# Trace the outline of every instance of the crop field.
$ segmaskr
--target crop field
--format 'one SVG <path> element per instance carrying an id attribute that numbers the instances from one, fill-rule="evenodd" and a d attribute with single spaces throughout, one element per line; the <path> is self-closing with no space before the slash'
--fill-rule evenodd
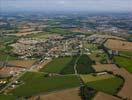
<path id="1" fill-rule="evenodd" d="M 63 57 L 61 58 L 56 58 L 54 59 L 42 68 L 40 71 L 51 73 L 57 73 L 66 74 L 70 74 L 74 73 L 74 62 L 76 58 L 77 57 Z"/>
<path id="2" fill-rule="evenodd" d="M 86 55 L 82 55 L 79 59 L 77 63 L 77 70 L 79 74 L 87 74 L 95 72 L 94 71 L 94 69 L 92 67 L 92 60 Z"/>
<path id="3" fill-rule="evenodd" d="M 9 63 L 7 64 L 18 67 L 30 68 L 35 62 L 35 60 L 12 60 L 7 62 Z"/>
<path id="4" fill-rule="evenodd" d="M 0 61 L 4 61 L 15 60 L 18 58 L 16 57 L 5 53 L 1 53 L 0 51 Z"/>
<path id="5" fill-rule="evenodd" d="M 80 75 L 81 78 L 85 84 L 89 82 L 97 81 L 107 79 L 114 77 L 113 75 L 108 74 L 99 76 L 95 76 L 90 74 L 86 75 Z"/>
<path id="6" fill-rule="evenodd" d="M 12 95 L 8 95 L 0 94 L 0 100 L 16 100 L 16 97 Z"/>
<path id="7" fill-rule="evenodd" d="M 129 57 L 132 57 L 132 50 L 131 52 L 129 51 L 120 51 L 119 54 L 122 55 Z"/>
<path id="8" fill-rule="evenodd" d="M 51 94 L 42 95 L 35 96 L 30 98 L 29 100 L 36 100 L 38 97 L 39 96 L 40 100 L 62 100 L 63 97 L 63 100 L 81 100 L 81 96 L 79 95 L 80 91 L 79 90 L 81 89 L 77 88 L 72 88 L 74 89 L 68 89 L 56 92 L 50 93 Z"/>
<path id="9" fill-rule="evenodd" d="M 95 100 L 102 100 L 103 97 L 103 100 L 123 100 L 119 98 L 109 94 L 101 92 L 98 92 L 94 98 L 92 99 Z"/>
<path id="10" fill-rule="evenodd" d="M 46 32 L 59 34 L 63 35 L 67 34 L 71 34 L 74 33 L 66 29 L 60 28 L 48 28 L 44 30 L 46 31 Z"/>
<path id="11" fill-rule="evenodd" d="M 118 56 L 114 56 L 113 60 L 114 60 L 115 63 L 119 66 L 124 68 L 131 73 L 132 73 L 132 59 L 130 59 L 123 57 Z"/>
<path id="12" fill-rule="evenodd" d="M 132 42 L 129 42 L 120 40 L 108 39 L 105 44 L 106 47 L 113 50 L 124 51 L 132 51 Z"/>
<path id="13" fill-rule="evenodd" d="M 88 81 L 87 86 L 99 91 L 100 91 L 111 94 L 115 94 L 119 91 L 118 90 L 123 83 L 123 80 L 121 78 L 115 77 L 110 78 L 101 80 L 100 80 L 89 82 Z"/>
<path id="14" fill-rule="evenodd" d="M 39 32 L 41 33 L 27 35 L 26 37 L 34 38 L 41 39 L 47 39 L 53 37 L 57 37 L 61 35 L 57 34 L 51 34 L 48 32 Z"/>
<path id="15" fill-rule="evenodd" d="M 69 88 L 78 87 L 79 85 L 80 84 L 78 79 L 77 76 L 73 75 L 59 76 L 47 77 L 46 78 L 44 73 L 43 73 L 27 72 L 29 73 L 27 73 L 20 78 L 19 80 L 23 82 L 25 84 L 22 84 L 14 89 L 15 90 L 10 91 L 13 95 L 18 96 L 28 96 L 35 95 L 41 93 L 46 93 L 48 92 L 60 90 Z"/>
<path id="16" fill-rule="evenodd" d="M 69 64 L 65 67 L 63 69 L 60 73 L 63 74 L 74 74 L 75 72 L 74 73 L 74 68 L 75 62 L 78 57 L 76 56 L 71 58 L 73 59 L 69 62 L 71 63 L 67 63 Z"/>

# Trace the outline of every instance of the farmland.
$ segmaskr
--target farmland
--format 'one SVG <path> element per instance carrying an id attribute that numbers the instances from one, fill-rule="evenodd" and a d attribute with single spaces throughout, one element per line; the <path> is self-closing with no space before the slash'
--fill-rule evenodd
<path id="1" fill-rule="evenodd" d="M 30 68 L 35 62 L 35 60 L 12 60 L 7 62 L 9 63 L 7 64 L 18 67 Z"/>
<path id="2" fill-rule="evenodd" d="M 0 61 L 12 60 L 16 60 L 17 58 L 17 57 L 9 54 L 0 52 Z"/>
<path id="3" fill-rule="evenodd" d="M 132 73 L 132 59 L 130 59 L 123 57 L 118 56 L 114 56 L 113 59 L 116 64 L 121 67 L 123 67 L 127 70 Z"/>
<path id="4" fill-rule="evenodd" d="M 1 94 L 0 96 L 0 100 L 16 100 L 16 97 L 12 95 L 7 95 Z"/>
<path id="5" fill-rule="evenodd" d="M 54 33 L 65 35 L 65 34 L 69 34 L 74 33 L 66 29 L 60 28 L 48 28 L 44 30 L 47 32 Z"/>
<path id="6" fill-rule="evenodd" d="M 77 63 L 77 70 L 79 74 L 87 74 L 95 72 L 93 71 L 95 70 L 91 67 L 92 65 L 92 60 L 86 55 L 82 55 L 79 59 Z"/>
<path id="7" fill-rule="evenodd" d="M 63 100 L 81 100 L 81 96 L 78 94 L 80 93 L 79 88 L 74 88 L 72 89 L 68 89 L 56 92 L 44 95 L 35 96 L 30 98 L 29 100 L 36 100 L 38 97 L 42 100 L 62 100 L 63 97 Z"/>
<path id="8" fill-rule="evenodd" d="M 96 81 L 102 80 L 112 78 L 115 76 L 108 74 L 99 76 L 95 76 L 91 74 L 86 74 L 88 75 L 80 75 L 80 76 L 84 83 L 86 83 Z"/>
<path id="9" fill-rule="evenodd" d="M 42 68 L 40 71 L 42 71 L 50 73 L 57 73 L 66 74 L 70 74 L 74 73 L 74 67 L 73 69 L 74 65 L 74 61 L 76 60 L 76 57 L 59 57 L 61 58 L 56 58 L 54 59 Z"/>
<path id="10" fill-rule="evenodd" d="M 102 100 L 102 98 L 105 100 L 123 100 L 119 98 L 106 93 L 100 92 L 99 91 L 93 99 L 94 100 Z"/>
<path id="11" fill-rule="evenodd" d="M 123 56 L 132 57 L 132 51 L 119 51 L 119 53 L 122 57 L 123 54 Z"/>
<path id="12" fill-rule="evenodd" d="M 112 78 L 105 79 L 96 81 L 94 81 L 86 83 L 87 86 L 99 91 L 101 91 L 111 94 L 115 94 L 119 91 L 118 90 L 123 83 L 123 80 L 120 78 L 116 77 L 112 77 Z"/>
<path id="13" fill-rule="evenodd" d="M 11 93 L 12 93 L 17 96 L 30 96 L 35 94 L 44 93 L 45 93 L 58 90 L 69 88 L 78 87 L 79 85 L 80 84 L 78 79 L 77 76 L 71 75 L 61 76 L 45 77 L 45 74 L 41 73 L 35 73 L 29 72 L 27 73 L 19 79 L 21 81 L 25 83 L 23 84 L 11 91 Z"/>
<path id="14" fill-rule="evenodd" d="M 132 43 L 130 42 L 120 40 L 108 39 L 105 44 L 106 47 L 113 50 L 124 51 L 132 51 Z"/>

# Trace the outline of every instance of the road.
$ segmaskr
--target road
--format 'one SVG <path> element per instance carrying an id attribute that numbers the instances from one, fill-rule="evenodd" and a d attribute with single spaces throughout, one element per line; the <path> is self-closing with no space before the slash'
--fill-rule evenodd
<path id="1" fill-rule="evenodd" d="M 81 54 L 76 60 L 74 66 L 74 70 L 76 76 L 78 74 L 77 69 L 77 63 L 81 56 Z"/>

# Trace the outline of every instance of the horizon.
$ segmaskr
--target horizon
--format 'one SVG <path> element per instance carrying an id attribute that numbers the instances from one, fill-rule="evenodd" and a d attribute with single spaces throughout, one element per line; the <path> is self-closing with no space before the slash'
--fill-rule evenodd
<path id="1" fill-rule="evenodd" d="M 114 12 L 118 12 L 116 13 L 125 12 L 132 12 L 132 5 L 131 7 L 132 1 L 130 0 L 82 0 L 75 0 L 77 1 L 71 0 L 47 0 L 49 1 L 43 0 L 25 0 L 21 1 L 15 0 L 0 0 L 1 4 L 0 2 L 1 9 L 0 12 L 81 12 L 96 13 L 107 12 L 105 13 Z"/>

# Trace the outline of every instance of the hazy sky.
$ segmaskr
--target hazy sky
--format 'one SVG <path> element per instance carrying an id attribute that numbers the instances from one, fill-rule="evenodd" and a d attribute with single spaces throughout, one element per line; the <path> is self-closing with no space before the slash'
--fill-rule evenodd
<path id="1" fill-rule="evenodd" d="M 128 11 L 130 11 L 128 12 L 132 11 L 132 0 L 0 0 L 0 11 L 92 11 L 90 12 L 95 11 L 114 11 L 118 12 L 125 11 L 123 12 Z"/>

